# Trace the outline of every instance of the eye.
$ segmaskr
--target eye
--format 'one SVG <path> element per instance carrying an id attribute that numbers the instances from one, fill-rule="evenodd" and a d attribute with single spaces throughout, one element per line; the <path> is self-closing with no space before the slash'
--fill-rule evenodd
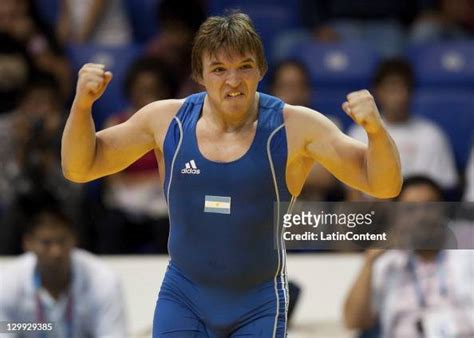
<path id="1" fill-rule="evenodd" d="M 253 67 L 253 65 L 249 64 L 245 64 L 241 66 L 241 69 L 246 69 L 244 70 L 248 69 L 252 69 Z"/>
<path id="2" fill-rule="evenodd" d="M 215 73 L 220 73 L 224 71 L 225 69 L 222 67 L 217 67 L 213 69 L 212 72 Z"/>

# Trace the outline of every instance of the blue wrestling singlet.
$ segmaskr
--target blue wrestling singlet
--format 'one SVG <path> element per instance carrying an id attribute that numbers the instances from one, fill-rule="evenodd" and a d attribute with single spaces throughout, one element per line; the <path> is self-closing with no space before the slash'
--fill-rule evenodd
<path id="1" fill-rule="evenodd" d="M 259 108 L 256 134 L 248 151 L 240 158 L 231 162 L 221 163 L 208 160 L 199 152 L 196 135 L 196 126 L 201 114 L 206 93 L 199 93 L 188 97 L 170 124 L 164 143 L 164 155 L 166 171 L 164 186 L 170 214 L 170 229 L 169 244 L 170 262 L 158 298 L 153 327 L 153 337 L 199 338 L 250 337 L 286 337 L 286 314 L 288 302 L 284 243 L 279 232 L 274 229 L 274 202 L 290 201 L 291 197 L 286 185 L 287 142 L 283 114 L 283 102 L 275 97 L 259 93 Z"/>

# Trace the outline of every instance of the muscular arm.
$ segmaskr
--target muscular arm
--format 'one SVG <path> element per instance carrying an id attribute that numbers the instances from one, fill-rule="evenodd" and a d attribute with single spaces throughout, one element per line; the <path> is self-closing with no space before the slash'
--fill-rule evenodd
<path id="1" fill-rule="evenodd" d="M 320 163 L 341 181 L 350 186 L 378 198 L 390 198 L 396 196 L 399 192 L 402 182 L 399 157 L 397 149 L 392 139 L 381 123 L 377 129 L 371 124 L 365 126 L 369 139 L 368 146 L 345 135 L 328 119 L 319 113 L 307 108 L 287 106 L 286 110 L 289 122 L 288 126 L 297 137 L 290 136 L 290 139 L 299 139 L 294 141 L 295 147 L 292 152 L 298 157 L 306 157 Z"/>
<path id="2" fill-rule="evenodd" d="M 93 102 L 101 96 L 111 78 L 111 74 L 104 71 L 103 66 L 97 65 L 87 65 L 80 71 L 75 99 L 63 133 L 61 154 L 62 158 L 62 167 L 65 177 L 76 182 L 85 182 L 117 172 L 125 168 L 153 148 L 161 149 L 163 138 L 170 121 L 180 105 L 180 101 L 174 100 L 158 101 L 148 105 L 136 113 L 127 121 L 119 125 L 96 132 L 91 113 Z"/>
<path id="3" fill-rule="evenodd" d="M 90 109 L 73 105 L 63 134 L 62 145 L 62 166 L 65 177 L 76 182 L 85 182 L 120 171 L 128 166 L 147 152 L 156 147 L 153 132 L 150 127 L 151 114 L 156 110 L 161 109 L 160 104 L 156 104 L 147 106 L 135 114 L 127 121 L 119 125 L 96 132 Z"/>

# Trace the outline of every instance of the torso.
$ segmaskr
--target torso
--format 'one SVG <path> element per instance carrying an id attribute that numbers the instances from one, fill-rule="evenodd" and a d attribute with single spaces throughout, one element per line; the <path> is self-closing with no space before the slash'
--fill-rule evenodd
<path id="1" fill-rule="evenodd" d="M 169 125 L 160 150 L 160 172 L 164 173 L 164 190 L 167 197 L 171 224 L 169 246 L 171 262 L 192 280 L 204 285 L 218 285 L 222 287 L 235 288 L 249 287 L 272 279 L 284 269 L 283 244 L 278 240 L 279 250 L 274 247 L 278 235 L 274 230 L 274 201 L 289 202 L 291 198 L 285 178 L 288 148 L 283 113 L 283 104 L 279 99 L 260 94 L 258 120 L 237 132 L 220 132 L 208 127 L 202 116 L 203 105 L 205 94 L 199 93 L 187 99 Z"/>
<path id="2" fill-rule="evenodd" d="M 213 130 L 212 134 L 206 127 L 206 123 L 202 118 L 198 121 L 196 135 L 200 153 L 207 159 L 216 162 L 231 162 L 240 158 L 248 151 L 253 141 L 257 129 L 258 121 L 254 121 L 252 128 L 248 128 L 243 130 L 230 133 L 223 132 L 217 133 Z M 299 196 L 305 181 L 314 163 L 312 159 L 305 157 L 302 151 L 304 147 L 303 140 L 298 133 L 298 128 L 291 118 L 291 115 L 285 105 L 283 113 L 284 117 L 288 146 L 288 158 L 286 170 L 286 185 L 292 196 Z M 167 123 L 159 122 L 151 123 L 156 126 L 155 137 L 158 146 L 155 150 L 155 154 L 157 159 L 160 173 L 165 173 L 165 169 L 162 152 L 165 136 L 169 123 L 179 110 L 183 104 L 185 100 L 174 100 L 166 119 Z M 160 181 L 163 186 L 164 180 L 164 174 L 160 174 Z M 166 128 L 161 127 L 165 124 Z"/>

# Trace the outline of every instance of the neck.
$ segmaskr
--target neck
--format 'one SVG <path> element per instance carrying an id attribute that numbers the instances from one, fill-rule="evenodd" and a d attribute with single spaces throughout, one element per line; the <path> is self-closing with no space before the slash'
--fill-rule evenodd
<path id="1" fill-rule="evenodd" d="M 434 261 L 436 258 L 439 252 L 439 250 L 418 250 L 417 252 L 416 250 L 416 254 L 422 261 L 429 262 Z"/>
<path id="2" fill-rule="evenodd" d="M 383 116 L 385 120 L 389 123 L 398 124 L 396 123 L 401 123 L 405 122 L 409 120 L 409 114 L 406 112 L 401 113 L 397 112 L 392 113 L 392 112 L 384 110 L 383 112 Z"/>
<path id="3" fill-rule="evenodd" d="M 234 132 L 242 130 L 249 126 L 253 125 L 253 122 L 257 119 L 258 111 L 258 95 L 256 92 L 255 97 L 250 106 L 248 110 L 240 112 L 233 113 L 229 113 L 221 110 L 217 107 L 209 100 L 208 96 L 206 96 L 203 111 L 203 118 L 210 124 L 216 127 L 217 129 L 226 131 L 227 132 Z"/>
<path id="4" fill-rule="evenodd" d="M 39 269 L 39 271 L 41 282 L 41 286 L 47 290 L 53 298 L 57 299 L 63 293 L 67 290 L 70 284 L 71 276 L 69 267 L 66 271 L 47 271 Z"/>

